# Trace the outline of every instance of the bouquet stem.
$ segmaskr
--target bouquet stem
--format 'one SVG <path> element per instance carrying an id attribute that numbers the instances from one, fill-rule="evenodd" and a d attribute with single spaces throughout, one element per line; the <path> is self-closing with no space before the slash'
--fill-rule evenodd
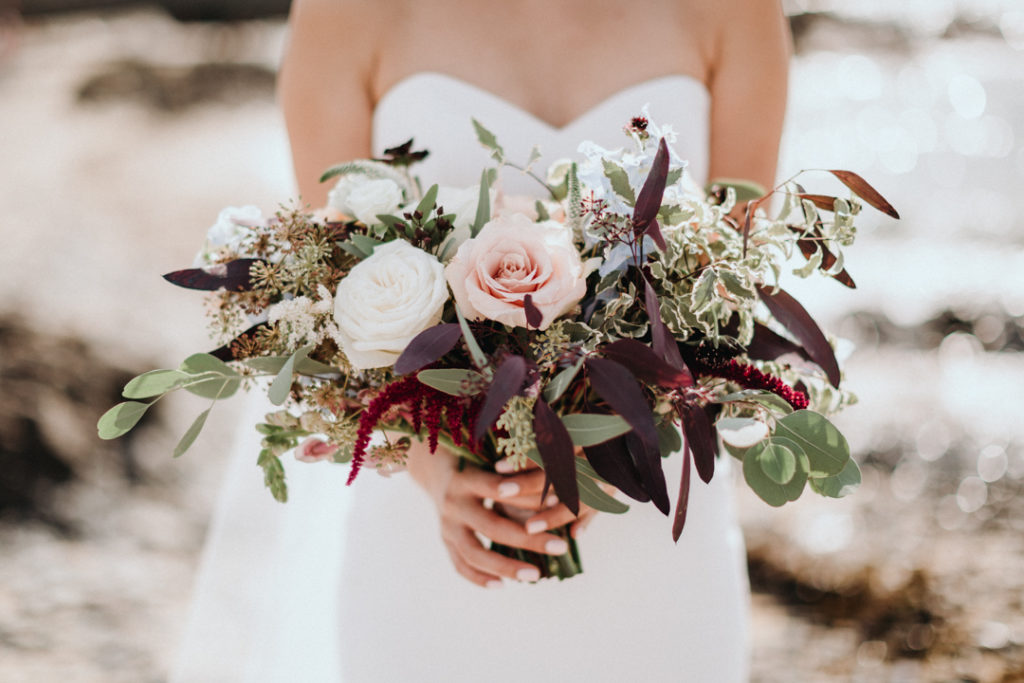
<path id="1" fill-rule="evenodd" d="M 548 532 L 566 541 L 568 545 L 568 550 L 565 554 L 557 556 L 544 554 L 492 542 L 489 549 L 504 556 L 530 564 L 539 570 L 541 578 L 556 578 L 563 580 L 581 574 L 583 570 L 577 543 L 570 533 L 570 526 L 568 524 Z"/>

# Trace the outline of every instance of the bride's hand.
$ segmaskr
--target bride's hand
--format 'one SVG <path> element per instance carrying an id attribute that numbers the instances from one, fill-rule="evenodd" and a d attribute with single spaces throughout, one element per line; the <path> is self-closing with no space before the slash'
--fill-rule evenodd
<path id="1" fill-rule="evenodd" d="M 509 558 L 487 549 L 477 537 L 477 533 L 497 543 L 544 554 L 561 555 L 568 551 L 567 542 L 552 534 L 542 533 L 541 522 L 549 529 L 570 522 L 574 517 L 550 495 L 548 501 L 540 501 L 544 483 L 544 473 L 539 468 L 509 475 L 489 473 L 473 466 L 458 469 L 457 458 L 440 448 L 433 454 L 429 453 L 425 444 L 414 442 L 409 453 L 409 472 L 428 493 L 437 506 L 441 525 L 441 534 L 455 569 L 468 580 L 480 586 L 499 587 L 503 578 L 524 581 L 537 581 L 540 572 L 532 565 Z M 526 526 L 484 506 L 485 500 L 538 513 L 528 517 Z"/>

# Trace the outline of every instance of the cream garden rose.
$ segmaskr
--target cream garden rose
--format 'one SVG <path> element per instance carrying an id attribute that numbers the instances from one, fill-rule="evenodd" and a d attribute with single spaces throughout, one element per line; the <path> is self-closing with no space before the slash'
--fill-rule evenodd
<path id="1" fill-rule="evenodd" d="M 539 329 L 544 329 L 560 316 L 570 311 L 586 293 L 584 264 L 572 243 L 569 229 L 554 221 L 534 222 L 520 213 L 496 218 L 485 224 L 477 236 L 463 243 L 446 269 L 445 275 L 463 314 L 472 319 L 488 318 L 511 326 L 527 326 L 523 298 L 530 293 L 533 302 L 544 316 Z"/>
<path id="2" fill-rule="evenodd" d="M 328 208 L 354 218 L 367 225 L 378 223 L 377 215 L 395 213 L 404 201 L 403 189 L 395 180 L 388 178 L 371 178 L 361 174 L 351 174 L 340 177 L 328 196 Z"/>
<path id="3" fill-rule="evenodd" d="M 355 266 L 339 284 L 336 292 L 334 314 L 343 351 L 354 368 L 363 369 L 391 366 L 412 339 L 423 330 L 438 323 L 448 296 L 443 267 L 436 257 L 400 239 L 376 247 L 372 255 Z"/>

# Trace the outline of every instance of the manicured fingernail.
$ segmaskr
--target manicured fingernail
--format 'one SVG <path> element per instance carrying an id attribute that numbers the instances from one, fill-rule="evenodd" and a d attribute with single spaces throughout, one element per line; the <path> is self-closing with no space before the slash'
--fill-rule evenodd
<path id="1" fill-rule="evenodd" d="M 540 577 L 540 573 L 538 569 L 534 567 L 524 568 L 517 571 L 516 577 L 519 581 L 528 582 L 533 582 L 538 581 Z"/>
<path id="2" fill-rule="evenodd" d="M 515 466 L 507 459 L 503 459 L 495 462 L 495 469 L 498 473 L 507 474 L 511 473 L 515 471 Z"/>
<path id="3" fill-rule="evenodd" d="M 549 508 L 556 506 L 559 502 L 559 498 L 554 494 L 549 494 L 544 502 L 545 506 Z"/>
<path id="4" fill-rule="evenodd" d="M 547 530 L 548 526 L 546 521 L 542 520 L 533 520 L 526 523 L 525 529 L 528 534 L 536 534 Z"/>
<path id="5" fill-rule="evenodd" d="M 495 589 L 503 587 L 503 582 L 497 579 L 493 579 L 486 582 L 486 588 L 491 589 Z"/>
<path id="6" fill-rule="evenodd" d="M 561 555 L 568 552 L 568 545 L 566 541 L 562 539 L 551 539 L 545 545 L 545 552 L 552 555 Z"/>
<path id="7" fill-rule="evenodd" d="M 498 487 L 498 498 L 502 499 L 517 495 L 520 491 L 520 486 L 514 482 L 502 482 Z"/>

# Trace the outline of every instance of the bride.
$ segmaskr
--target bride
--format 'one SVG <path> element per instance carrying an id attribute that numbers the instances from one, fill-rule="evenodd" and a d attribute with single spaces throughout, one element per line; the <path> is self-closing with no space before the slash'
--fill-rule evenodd
<path id="1" fill-rule="evenodd" d="M 563 505 L 539 500 L 544 476 L 538 472 L 489 474 L 471 467 L 459 472 L 454 456 L 414 447 L 407 472 L 386 479 L 364 475 L 350 490 L 316 464 L 290 468 L 294 503 L 239 509 L 252 494 L 228 493 L 215 520 L 176 681 L 565 681 L 674 680 L 720 683 L 746 680 L 748 591 L 742 541 L 734 516 L 726 463 L 709 485 L 695 485 L 684 536 L 673 545 L 668 521 L 649 505 L 635 504 L 627 515 L 597 515 L 588 509 L 576 521 Z M 537 167 L 574 154 L 577 143 L 588 138 L 609 149 L 628 143 L 620 130 L 646 103 L 658 124 L 671 124 L 679 134 L 675 146 L 699 184 L 710 178 L 745 178 L 772 186 L 786 93 L 788 34 L 778 0 L 652 0 L 642 3 L 584 0 L 430 0 L 296 0 L 292 6 L 289 44 L 279 81 L 300 196 L 313 206 L 325 205 L 329 188 L 316 182 L 322 170 L 341 161 L 372 156 L 411 137 L 431 155 L 413 171 L 449 186 L 471 186 L 487 162 L 487 153 L 475 143 L 470 116 L 492 130 L 512 158 L 539 144 L 544 155 Z M 563 542 L 544 531 L 572 521 L 579 537 L 585 573 L 564 582 L 534 582 L 536 569 L 487 550 L 480 538 L 559 555 Z M 504 518 L 484 504 L 496 498 L 529 511 L 521 523 Z M 508 192 L 536 192 L 526 178 L 506 168 L 500 184 Z M 243 441 L 233 474 L 243 480 L 257 448 Z M 681 468 L 672 457 L 664 465 L 668 476 Z M 255 475 L 242 486 L 259 488 Z"/>

